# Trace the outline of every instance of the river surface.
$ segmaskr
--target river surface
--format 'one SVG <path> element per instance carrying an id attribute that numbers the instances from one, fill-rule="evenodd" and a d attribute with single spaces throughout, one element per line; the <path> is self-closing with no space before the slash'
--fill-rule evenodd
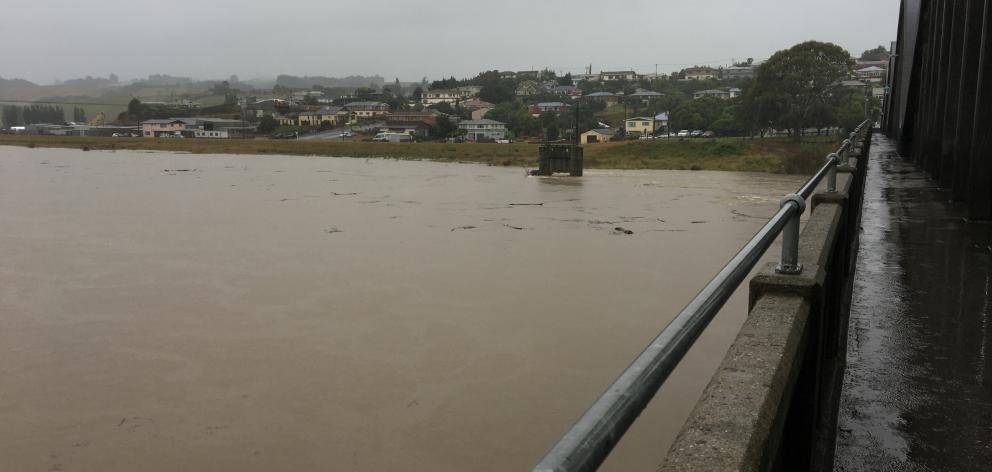
<path id="1" fill-rule="evenodd" d="M 528 178 L 522 169 L 406 161 L 270 156 L 190 155 L 155 152 L 108 152 L 0 147 L 0 464 L 0 471 L 330 470 L 526 471 L 706 282 L 777 208 L 781 196 L 798 188 L 800 177 L 741 173 L 673 171 L 587 171 L 585 178 Z M 739 290 L 609 459 L 603 470 L 654 470 L 745 318 L 746 294 Z"/>

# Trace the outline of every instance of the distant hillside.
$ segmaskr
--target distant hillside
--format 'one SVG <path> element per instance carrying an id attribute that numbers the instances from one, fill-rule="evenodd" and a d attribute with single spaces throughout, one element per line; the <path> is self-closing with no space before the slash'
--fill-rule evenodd
<path id="1" fill-rule="evenodd" d="M 303 89 L 308 89 L 316 85 L 328 88 L 339 87 L 347 87 L 352 88 L 372 86 L 377 89 L 381 89 L 384 85 L 385 81 L 383 77 L 377 75 L 368 77 L 362 76 L 350 76 L 342 78 L 335 78 L 320 76 L 309 76 L 299 77 L 288 75 L 279 75 L 276 81 L 277 85 L 288 88 Z"/>
<path id="2" fill-rule="evenodd" d="M 29 81 L 21 79 L 5 79 L 0 76 L 0 99 L 15 100 L 29 100 L 39 96 L 39 92 L 40 86 Z"/>
<path id="3" fill-rule="evenodd" d="M 0 76 L 0 100 L 36 100 L 54 97 L 63 97 L 98 96 L 108 89 L 116 86 L 116 78 L 111 79 L 86 77 L 87 78 L 69 80 L 63 83 L 52 85 L 38 85 L 23 79 L 5 79 Z"/>

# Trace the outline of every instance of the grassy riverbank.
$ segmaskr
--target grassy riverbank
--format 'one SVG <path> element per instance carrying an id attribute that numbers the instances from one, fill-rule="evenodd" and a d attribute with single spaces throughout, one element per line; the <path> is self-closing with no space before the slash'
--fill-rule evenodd
<path id="1" fill-rule="evenodd" d="M 537 167 L 538 144 L 413 143 L 382 143 L 309 140 L 251 140 L 169 139 L 0 135 L 0 145 L 71 148 L 86 150 L 156 150 L 210 154 L 273 154 L 369 158 L 388 158 L 450 162 L 468 162 L 499 166 Z M 584 146 L 586 167 L 618 169 L 669 169 L 747 171 L 778 173 L 807 173 L 816 168 L 836 145 L 836 138 L 815 138 L 798 144 L 785 139 L 761 139 L 722 138 L 716 139 L 630 141 Z"/>

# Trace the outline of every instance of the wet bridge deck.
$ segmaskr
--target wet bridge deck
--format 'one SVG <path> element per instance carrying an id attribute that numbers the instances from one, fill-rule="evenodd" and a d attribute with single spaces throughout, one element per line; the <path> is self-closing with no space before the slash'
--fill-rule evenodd
<path id="1" fill-rule="evenodd" d="M 950 192 L 941 190 L 914 165 L 897 155 L 892 141 L 878 133 L 874 139 L 865 190 L 863 224 L 851 314 L 846 371 L 839 414 L 835 470 L 987 470 L 992 461 L 992 305 L 992 224 L 965 221 L 963 205 L 952 203 Z"/>

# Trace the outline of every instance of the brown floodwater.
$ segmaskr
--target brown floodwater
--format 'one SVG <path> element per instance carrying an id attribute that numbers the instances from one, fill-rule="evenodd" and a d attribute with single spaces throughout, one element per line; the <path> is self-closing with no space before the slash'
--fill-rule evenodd
<path id="1" fill-rule="evenodd" d="M 108 152 L 0 147 L 0 471 L 342 470 L 495 471 L 528 469 L 723 264 L 732 256 L 800 182 L 799 177 L 741 173 L 672 171 L 590 171 L 582 178 L 528 178 L 522 169 L 373 159 L 191 155 L 154 152 Z M 747 296 L 740 289 L 610 458 L 603 470 L 654 470 L 744 320 Z"/>

